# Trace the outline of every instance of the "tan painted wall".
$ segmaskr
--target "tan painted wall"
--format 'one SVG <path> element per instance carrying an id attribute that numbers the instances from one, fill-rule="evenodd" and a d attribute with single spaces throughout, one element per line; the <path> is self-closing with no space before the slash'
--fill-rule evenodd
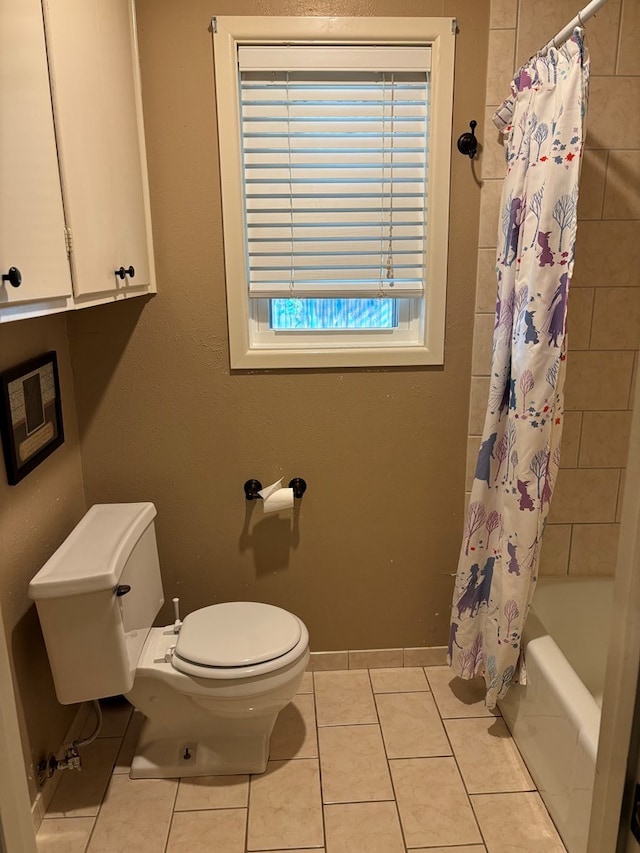
<path id="1" fill-rule="evenodd" d="M 85 507 L 72 375 L 69 354 L 65 315 L 0 325 L 0 372 L 49 350 L 57 351 L 60 377 L 65 443 L 16 486 L 9 486 L 0 462 L 0 601 L 14 677 L 19 716 L 22 726 L 23 745 L 31 796 L 35 797 L 34 766 L 42 757 L 59 748 L 75 712 L 75 706 L 61 706 L 57 701 L 35 607 L 27 596 L 28 583 L 83 515 Z"/>
<path id="2" fill-rule="evenodd" d="M 482 111 L 488 32 L 488 0 L 421 0 L 350 2 L 287 2 L 138 0 L 144 106 L 159 294 L 143 308 L 140 301 L 80 312 L 69 321 L 88 502 L 152 499 L 160 511 L 157 526 L 166 598 L 181 595 L 184 612 L 225 599 L 246 598 L 275 603 L 296 612 L 309 626 L 314 650 L 444 644 L 462 523 L 479 190 L 469 160 L 454 154 L 445 367 L 441 368 L 246 372 L 229 372 L 211 38 L 207 30 L 211 14 L 457 15 L 459 23 L 454 138 Z M 251 476 L 268 483 L 280 476 L 303 476 L 310 485 L 296 522 L 261 516 L 261 507 L 245 502 L 241 485 Z M 160 618 L 172 618 L 167 604 Z"/>
<path id="3" fill-rule="evenodd" d="M 591 56 L 591 79 L 586 146 L 580 185 L 575 273 L 569 300 L 566 410 L 560 470 L 541 555 L 541 575 L 613 575 L 615 570 L 623 483 L 629 440 L 634 372 L 637 368 L 640 331 L 640 60 L 637 49 L 640 35 L 640 0 L 611 0 L 587 26 L 587 43 Z M 476 309 L 471 387 L 467 484 L 470 489 L 481 432 L 488 387 L 495 300 L 494 263 L 499 201 L 504 173 L 503 150 L 489 120 L 507 92 L 511 73 L 577 14 L 584 4 L 582 0 L 564 0 L 543 4 L 522 0 L 491 0 L 486 120 L 488 127 L 482 161 L 482 222 L 479 234 Z"/>

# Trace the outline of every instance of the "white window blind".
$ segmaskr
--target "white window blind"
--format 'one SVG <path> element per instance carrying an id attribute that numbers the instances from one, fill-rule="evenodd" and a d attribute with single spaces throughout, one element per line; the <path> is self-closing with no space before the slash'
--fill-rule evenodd
<path id="1" fill-rule="evenodd" d="M 265 298 L 369 298 L 373 296 L 421 297 L 424 293 L 428 166 L 430 47 L 266 46 L 239 46 L 242 146 L 246 220 L 246 247 L 250 296 Z"/>

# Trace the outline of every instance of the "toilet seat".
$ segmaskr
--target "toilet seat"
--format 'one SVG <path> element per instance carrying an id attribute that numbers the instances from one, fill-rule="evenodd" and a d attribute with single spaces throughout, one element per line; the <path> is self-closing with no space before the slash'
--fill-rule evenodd
<path id="1" fill-rule="evenodd" d="M 266 673 L 285 666 L 298 658 L 308 645 L 308 634 L 305 627 L 296 616 L 278 607 L 254 602 L 228 602 L 202 608 L 188 615 L 183 622 L 171 660 L 173 667 L 183 673 L 205 679 L 240 679 Z"/>

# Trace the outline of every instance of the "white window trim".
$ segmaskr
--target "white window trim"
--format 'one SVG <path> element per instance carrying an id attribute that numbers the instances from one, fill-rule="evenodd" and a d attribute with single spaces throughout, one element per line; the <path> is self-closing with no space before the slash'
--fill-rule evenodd
<path id="1" fill-rule="evenodd" d="M 219 136 L 228 322 L 230 339 L 231 369 L 342 367 L 443 364 L 444 358 L 444 337 L 449 219 L 449 192 L 455 39 L 455 21 L 451 18 L 226 17 L 216 17 L 214 32 L 214 55 L 218 114 L 233 118 Z M 244 218 L 237 50 L 239 44 L 297 43 L 430 45 L 432 49 L 431 127 L 429 145 L 432 165 L 429 173 L 431 208 L 427 223 L 427 239 L 425 319 L 418 344 L 407 346 L 357 346 L 314 348 L 310 342 L 304 347 L 294 346 L 280 349 L 252 346 L 249 333 L 250 305 L 245 261 Z M 437 198 L 437 213 L 432 207 Z"/>

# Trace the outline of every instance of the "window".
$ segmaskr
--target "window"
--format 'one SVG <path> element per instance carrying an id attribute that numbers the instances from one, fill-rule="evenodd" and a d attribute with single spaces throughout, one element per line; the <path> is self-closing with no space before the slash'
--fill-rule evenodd
<path id="1" fill-rule="evenodd" d="M 307 367 L 443 363 L 454 28 L 450 19 L 217 18 L 214 39 L 231 367 Z"/>

